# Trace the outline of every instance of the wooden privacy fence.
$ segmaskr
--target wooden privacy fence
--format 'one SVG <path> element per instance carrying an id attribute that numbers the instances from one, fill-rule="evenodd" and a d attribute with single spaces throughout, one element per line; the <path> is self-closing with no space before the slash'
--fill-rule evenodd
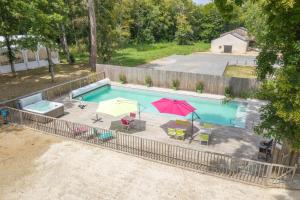
<path id="1" fill-rule="evenodd" d="M 145 158 L 177 166 L 196 171 L 219 176 L 252 184 L 274 187 L 279 186 L 293 180 L 294 175 L 297 167 L 266 163 L 247 159 L 237 158 L 222 154 L 191 149 L 169 144 L 109 130 L 102 129 L 58 119 L 32 113 L 12 108 L 8 108 L 9 112 L 9 122 L 18 124 L 51 134 L 58 135 L 96 145 L 112 149 Z M 113 136 L 105 140 L 100 139 L 99 134 L 109 133 Z M 83 132 L 78 132 L 78 130 L 86 130 Z"/>
<path id="2" fill-rule="evenodd" d="M 80 78 L 70 81 L 48 88 L 39 91 L 20 97 L 6 101 L 2 102 L 0 102 L 0 106 L 7 106 L 15 108 L 18 108 L 18 100 L 23 97 L 30 96 L 37 93 L 42 93 L 45 100 L 53 100 L 58 98 L 71 92 L 71 91 L 101 80 L 105 78 L 105 73 L 103 72 L 99 72 L 94 74 L 93 74 Z"/>
<path id="3" fill-rule="evenodd" d="M 172 86 L 172 81 L 177 79 L 180 81 L 180 85 L 179 89 L 192 91 L 196 91 L 196 84 L 199 82 L 203 83 L 204 87 L 204 92 L 208 93 L 217 94 L 224 94 L 225 87 L 230 87 L 234 95 L 238 96 L 246 92 L 257 89 L 260 83 L 255 79 L 239 78 L 219 76 L 208 75 L 193 73 L 170 71 L 160 70 L 143 68 L 131 67 L 124 67 L 111 65 L 97 64 L 97 71 L 104 71 L 107 77 L 114 81 L 119 81 L 119 75 L 122 74 L 126 76 L 128 83 L 145 85 L 145 76 L 150 76 L 152 80 L 154 86 L 158 87 L 171 88 Z"/>

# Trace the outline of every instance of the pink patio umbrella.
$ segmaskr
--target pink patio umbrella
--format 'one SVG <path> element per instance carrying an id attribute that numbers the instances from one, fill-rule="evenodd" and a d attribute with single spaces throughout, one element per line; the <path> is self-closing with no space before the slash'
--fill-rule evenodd
<path id="1" fill-rule="evenodd" d="M 160 113 L 174 114 L 177 115 L 182 116 L 186 116 L 191 113 L 195 111 L 196 109 L 187 102 L 184 100 L 176 100 L 165 98 L 163 98 L 157 101 L 153 102 L 152 101 L 152 105 L 156 107 Z"/>
<path id="2" fill-rule="evenodd" d="M 195 108 L 188 103 L 187 101 L 183 100 L 176 100 L 165 98 L 163 98 L 157 101 L 153 102 L 152 101 L 152 105 L 156 107 L 159 112 L 162 113 L 173 114 L 181 116 L 186 116 L 191 113 L 193 114 L 192 117 L 192 133 L 193 131 L 193 127 L 194 115 L 196 108 Z"/>

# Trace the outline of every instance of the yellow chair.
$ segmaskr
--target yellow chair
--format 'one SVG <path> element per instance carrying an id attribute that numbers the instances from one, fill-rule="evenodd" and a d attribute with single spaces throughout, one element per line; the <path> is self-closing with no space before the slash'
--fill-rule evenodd
<path id="1" fill-rule="evenodd" d="M 210 135 L 207 133 L 201 133 L 199 136 L 200 142 L 203 143 L 201 142 L 206 142 L 207 146 L 209 143 L 209 139 Z"/>
<path id="2" fill-rule="evenodd" d="M 178 139 L 182 139 L 183 140 L 185 136 L 185 131 L 181 129 L 176 129 L 176 138 Z"/>
<path id="3" fill-rule="evenodd" d="M 203 124 L 203 128 L 212 129 L 216 127 L 212 124 L 206 123 L 205 123 Z"/>
<path id="4" fill-rule="evenodd" d="M 176 135 L 176 130 L 173 128 L 168 128 L 168 135 L 171 137 L 175 137 Z"/>
<path id="5" fill-rule="evenodd" d="M 177 120 L 174 122 L 178 125 L 189 126 L 190 125 L 189 121 L 185 120 Z"/>

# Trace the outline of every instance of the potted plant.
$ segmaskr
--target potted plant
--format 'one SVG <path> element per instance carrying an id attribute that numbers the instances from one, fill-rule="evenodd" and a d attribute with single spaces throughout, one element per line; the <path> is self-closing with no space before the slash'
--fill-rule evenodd
<path id="1" fill-rule="evenodd" d="M 173 80 L 172 83 L 172 87 L 174 90 L 178 90 L 180 85 L 180 82 L 177 78 L 176 80 Z"/>
<path id="2" fill-rule="evenodd" d="M 153 84 L 152 78 L 150 76 L 146 76 L 145 79 L 145 83 L 147 87 L 151 87 Z"/>
<path id="3" fill-rule="evenodd" d="M 120 83 L 125 84 L 127 83 L 127 80 L 125 74 L 120 74 L 119 77 Z"/>
<path id="4" fill-rule="evenodd" d="M 204 89 L 204 86 L 202 82 L 198 82 L 196 85 L 196 92 L 198 93 L 202 93 Z"/>
<path id="5" fill-rule="evenodd" d="M 230 102 L 234 97 L 232 91 L 230 87 L 225 87 L 224 92 L 225 99 L 224 97 L 223 102 L 225 104 L 226 104 Z"/>

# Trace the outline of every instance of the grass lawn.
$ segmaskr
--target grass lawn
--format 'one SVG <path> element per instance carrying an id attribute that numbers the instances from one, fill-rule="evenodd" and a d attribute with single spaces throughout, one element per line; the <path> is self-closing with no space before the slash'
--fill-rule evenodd
<path id="1" fill-rule="evenodd" d="M 226 70 L 225 70 L 224 74 L 226 77 L 230 77 L 247 78 L 256 78 L 256 67 L 246 66 L 227 66 Z"/>
<path id="2" fill-rule="evenodd" d="M 126 66 L 134 67 L 139 65 L 144 64 L 157 59 L 175 54 L 184 55 L 190 54 L 194 52 L 208 51 L 210 47 L 210 43 L 198 42 L 191 45 L 178 45 L 173 42 L 169 43 L 161 43 L 149 44 L 131 45 L 121 49 L 117 50 L 112 57 L 111 61 L 108 63 L 110 64 Z M 83 52 L 77 53 L 71 50 L 76 59 L 76 63 L 88 63 L 88 56 L 89 56 L 87 52 Z M 65 60 L 62 56 L 62 60 L 65 61 Z"/>
<path id="3" fill-rule="evenodd" d="M 81 64 L 75 65 L 62 64 L 54 66 L 55 76 L 55 83 L 52 84 L 50 74 L 48 71 L 48 67 L 46 67 L 30 70 L 18 72 L 18 76 L 13 78 L 11 74 L 0 74 L 0 102 L 6 99 L 10 99 L 15 97 L 20 96 L 39 90 L 56 85 L 60 83 L 64 82 L 84 76 L 85 76 L 91 73 L 90 68 L 87 67 L 87 65 Z"/>
<path id="4" fill-rule="evenodd" d="M 184 55 L 190 54 L 194 52 L 204 51 L 208 51 L 210 47 L 210 44 L 201 42 L 199 42 L 192 45 L 178 45 L 175 43 L 159 43 L 147 45 L 138 45 L 130 46 L 126 48 L 118 50 L 114 55 L 110 63 L 112 64 L 126 66 L 135 66 L 147 63 L 157 59 L 175 54 Z"/>

